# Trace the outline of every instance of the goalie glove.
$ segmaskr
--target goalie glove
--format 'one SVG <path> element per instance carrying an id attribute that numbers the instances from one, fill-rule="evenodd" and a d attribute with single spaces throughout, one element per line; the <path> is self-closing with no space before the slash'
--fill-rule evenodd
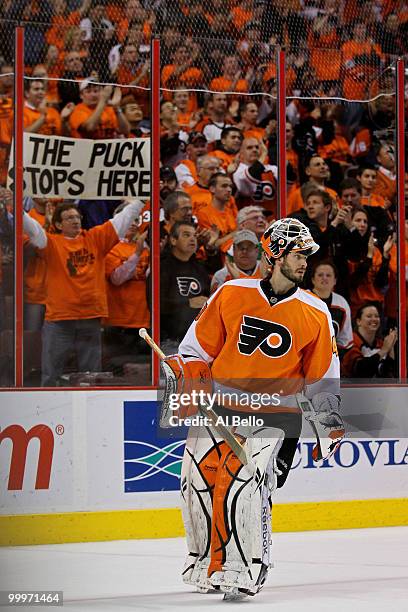
<path id="1" fill-rule="evenodd" d="M 300 407 L 305 418 L 310 424 L 316 436 L 316 445 L 312 451 L 312 456 L 314 461 L 319 461 L 323 459 L 327 459 L 335 453 L 345 435 L 344 423 L 340 415 L 337 411 L 340 402 L 337 396 L 329 393 L 322 392 L 315 395 L 311 401 L 302 394 L 297 394 L 297 400 Z"/>
<path id="2" fill-rule="evenodd" d="M 161 365 L 165 378 L 164 394 L 162 402 L 160 421 L 160 426 L 165 428 L 171 426 L 169 419 L 174 415 L 181 419 L 192 416 L 198 413 L 198 405 L 197 401 L 193 401 L 193 392 L 203 392 L 207 394 L 212 394 L 212 378 L 211 371 L 208 365 L 205 361 L 192 357 L 185 357 L 179 354 L 174 354 L 161 361 Z M 180 400 L 184 393 L 183 406 Z M 187 401 L 189 396 L 190 402 Z"/>

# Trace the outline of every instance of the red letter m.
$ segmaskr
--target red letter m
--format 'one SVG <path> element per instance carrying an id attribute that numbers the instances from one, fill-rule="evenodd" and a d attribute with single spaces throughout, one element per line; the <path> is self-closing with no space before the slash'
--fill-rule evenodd
<path id="1" fill-rule="evenodd" d="M 46 425 L 40 424 L 31 428 L 28 432 L 20 425 L 11 425 L 5 428 L 0 434 L 0 443 L 7 438 L 11 440 L 13 444 L 10 466 L 10 471 L 8 485 L 8 490 L 22 490 L 26 463 L 27 451 L 29 442 L 34 438 L 38 438 L 40 442 L 40 446 L 37 469 L 37 473 L 35 485 L 35 489 L 48 489 L 50 480 L 54 443 L 54 438 L 52 430 Z"/>

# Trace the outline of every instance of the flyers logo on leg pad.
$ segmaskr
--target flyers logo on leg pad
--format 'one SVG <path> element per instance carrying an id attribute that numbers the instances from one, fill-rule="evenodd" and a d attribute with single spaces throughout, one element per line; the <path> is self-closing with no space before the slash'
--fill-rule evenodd
<path id="1" fill-rule="evenodd" d="M 290 331 L 282 325 L 277 323 L 257 318 L 244 315 L 239 336 L 238 349 L 241 354 L 250 356 L 259 348 L 264 355 L 274 358 L 280 357 L 286 354 L 290 349 L 292 345 L 292 337 Z"/>

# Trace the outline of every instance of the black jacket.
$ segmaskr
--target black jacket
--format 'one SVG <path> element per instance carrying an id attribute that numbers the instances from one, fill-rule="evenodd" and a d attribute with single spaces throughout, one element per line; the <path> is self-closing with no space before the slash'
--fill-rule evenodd
<path id="1" fill-rule="evenodd" d="M 195 256 L 191 257 L 189 261 L 185 262 L 178 259 L 170 252 L 162 254 L 160 265 L 160 276 L 161 280 L 160 293 L 161 323 L 161 339 L 181 340 L 200 309 L 190 307 L 189 300 L 195 296 L 210 296 L 210 278 L 204 266 L 196 260 Z"/>

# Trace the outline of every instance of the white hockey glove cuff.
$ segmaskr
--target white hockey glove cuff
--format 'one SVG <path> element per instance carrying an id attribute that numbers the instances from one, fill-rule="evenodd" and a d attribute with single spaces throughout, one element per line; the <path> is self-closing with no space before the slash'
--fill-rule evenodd
<path id="1" fill-rule="evenodd" d="M 340 402 L 337 396 L 329 393 L 322 392 L 315 395 L 311 401 L 301 394 L 297 395 L 298 403 L 306 419 L 310 424 L 316 436 L 316 446 L 313 448 L 312 455 L 314 461 L 318 461 L 328 458 L 334 454 L 345 435 L 345 430 L 343 421 L 338 411 Z"/>

